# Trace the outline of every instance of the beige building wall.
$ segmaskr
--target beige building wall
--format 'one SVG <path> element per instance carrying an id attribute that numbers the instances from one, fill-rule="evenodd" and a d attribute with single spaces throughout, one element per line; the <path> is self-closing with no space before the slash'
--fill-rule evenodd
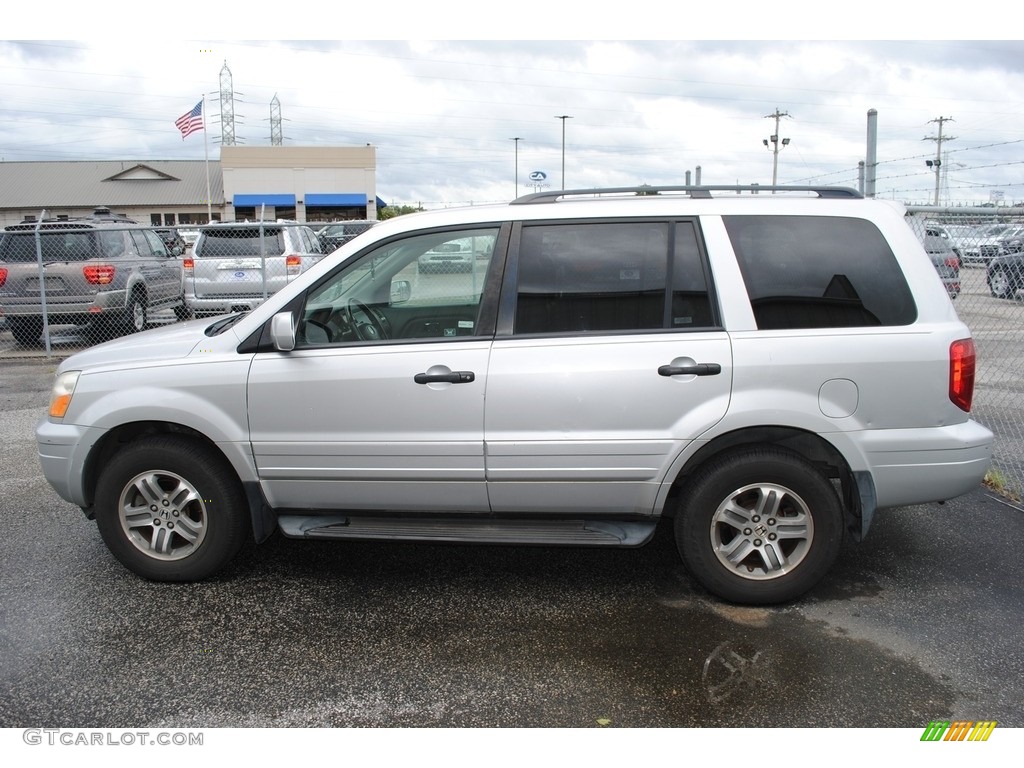
<path id="1" fill-rule="evenodd" d="M 307 221 L 308 196 L 339 195 L 366 195 L 365 218 L 376 219 L 376 152 L 374 146 L 338 147 L 229 146 L 220 148 L 220 160 L 225 196 L 225 220 L 235 219 L 233 208 L 239 196 L 293 195 L 295 199 L 295 218 L 299 221 Z"/>

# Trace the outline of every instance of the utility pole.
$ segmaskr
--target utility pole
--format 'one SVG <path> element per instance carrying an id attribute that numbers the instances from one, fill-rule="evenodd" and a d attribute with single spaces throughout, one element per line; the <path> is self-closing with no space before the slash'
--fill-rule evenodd
<path id="1" fill-rule="evenodd" d="M 515 193 L 513 199 L 519 196 L 518 187 L 518 142 L 522 140 L 522 137 L 512 137 L 510 138 L 515 144 Z"/>
<path id="2" fill-rule="evenodd" d="M 572 119 L 573 116 L 567 115 L 559 115 L 554 118 L 559 119 L 562 121 L 562 135 L 561 158 L 561 189 L 565 191 L 565 123 L 566 119 Z"/>
<path id="3" fill-rule="evenodd" d="M 777 184 L 778 156 L 780 149 L 779 127 L 781 118 L 791 116 L 786 112 L 780 112 L 777 107 L 775 112 L 764 117 L 769 119 L 774 117 L 775 123 L 775 130 L 769 139 L 764 139 L 763 144 L 773 152 L 773 162 L 772 185 L 773 189 Z M 790 142 L 790 138 L 784 138 L 780 140 L 782 147 L 788 146 Z"/>
<path id="4" fill-rule="evenodd" d="M 938 136 L 927 136 L 922 140 L 927 140 L 936 141 L 937 144 L 935 160 L 926 160 L 925 163 L 927 167 L 934 169 L 935 176 L 934 205 L 939 207 L 940 203 L 940 190 L 942 146 L 943 141 L 948 141 L 953 140 L 957 137 L 943 137 L 943 126 L 945 122 L 950 122 L 954 121 L 952 117 L 941 117 L 934 119 L 928 122 L 938 124 Z"/>

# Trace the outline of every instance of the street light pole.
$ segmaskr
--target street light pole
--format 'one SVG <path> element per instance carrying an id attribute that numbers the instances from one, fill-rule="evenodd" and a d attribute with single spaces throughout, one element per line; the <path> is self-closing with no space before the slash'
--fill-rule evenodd
<path id="1" fill-rule="evenodd" d="M 944 123 L 953 121 L 952 117 L 941 117 L 929 122 L 938 124 L 938 137 L 925 137 L 924 140 L 937 141 L 936 157 L 934 161 L 928 160 L 924 161 L 929 168 L 934 168 L 935 177 L 934 206 L 940 205 L 940 184 L 942 159 L 941 161 L 942 145 L 944 141 L 950 141 L 956 138 L 950 136 L 944 137 L 942 133 Z"/>
<path id="2" fill-rule="evenodd" d="M 559 115 L 554 118 L 559 119 L 562 121 L 562 135 L 561 158 L 561 189 L 565 191 L 565 123 L 566 119 L 572 119 L 573 116 L 567 115 Z"/>
<path id="3" fill-rule="evenodd" d="M 519 196 L 518 189 L 518 143 L 523 137 L 512 137 L 509 139 L 515 142 L 515 193 L 513 199 Z"/>
<path id="4" fill-rule="evenodd" d="M 776 107 L 776 111 L 772 114 L 765 116 L 767 118 L 774 118 L 775 122 L 775 132 L 767 139 L 763 140 L 763 144 L 773 152 L 773 163 L 772 186 L 774 195 L 774 188 L 777 184 L 778 155 L 780 150 L 779 127 L 781 117 L 789 117 L 788 112 L 781 112 Z M 790 138 L 784 138 L 780 140 L 782 147 L 788 146 L 790 142 Z M 771 146 L 769 144 L 770 140 Z"/>

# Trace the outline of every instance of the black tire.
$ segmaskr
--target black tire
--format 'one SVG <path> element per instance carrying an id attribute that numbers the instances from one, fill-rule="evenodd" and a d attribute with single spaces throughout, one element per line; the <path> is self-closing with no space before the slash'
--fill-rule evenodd
<path id="1" fill-rule="evenodd" d="M 1008 272 L 1002 269 L 996 269 L 990 274 L 988 279 L 991 295 L 996 298 L 1009 298 L 1013 293 L 1012 281 Z"/>
<path id="2" fill-rule="evenodd" d="M 40 345 L 43 328 L 43 322 L 42 317 L 8 317 L 7 323 L 17 344 L 23 347 L 34 347 Z"/>
<path id="3" fill-rule="evenodd" d="M 833 564 L 841 548 L 844 529 L 841 503 L 830 481 L 799 455 L 782 449 L 766 446 L 739 450 L 716 457 L 696 472 L 684 489 L 675 521 L 676 544 L 687 568 L 704 587 L 717 596 L 736 603 L 759 605 L 788 602 L 815 586 Z"/>
<path id="4" fill-rule="evenodd" d="M 175 316 L 177 320 L 182 322 L 194 319 L 195 316 L 190 306 L 182 298 L 182 303 L 174 307 Z"/>
<path id="5" fill-rule="evenodd" d="M 132 293 L 127 305 L 124 323 L 124 330 L 126 334 L 130 334 L 140 332 L 146 329 L 148 321 L 148 309 L 145 295 L 137 291 Z"/>
<path id="6" fill-rule="evenodd" d="M 95 516 L 102 538 L 114 556 L 131 571 L 147 579 L 174 582 L 201 580 L 220 570 L 231 560 L 250 537 L 250 525 L 243 490 L 228 462 L 214 449 L 195 440 L 179 436 L 153 436 L 140 439 L 125 447 L 103 470 L 96 489 Z"/>

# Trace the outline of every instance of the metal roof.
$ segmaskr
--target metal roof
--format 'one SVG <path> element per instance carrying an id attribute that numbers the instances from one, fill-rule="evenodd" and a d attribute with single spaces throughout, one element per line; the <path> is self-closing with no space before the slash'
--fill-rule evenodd
<path id="1" fill-rule="evenodd" d="M 52 161 L 0 162 L 0 209 L 93 207 L 97 205 L 112 206 L 164 206 L 205 204 L 207 199 L 207 161 L 124 160 L 120 161 Z M 215 207 L 224 203 L 223 180 L 219 161 L 209 161 L 210 196 Z"/>

